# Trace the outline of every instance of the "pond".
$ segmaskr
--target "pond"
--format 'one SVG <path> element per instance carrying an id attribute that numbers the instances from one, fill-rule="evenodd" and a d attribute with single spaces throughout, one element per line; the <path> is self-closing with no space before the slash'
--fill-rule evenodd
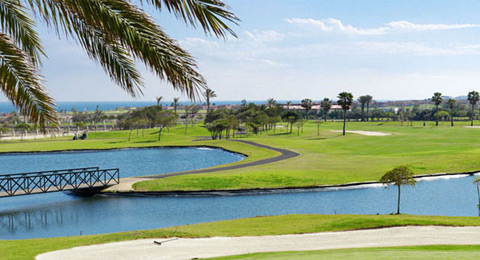
<path id="1" fill-rule="evenodd" d="M 126 177 L 159 174 L 204 168 L 234 162 L 243 159 L 244 155 L 228 152 L 224 150 L 202 147 L 198 148 L 192 147 L 157 148 L 133 148 L 125 149 L 52 152 L 27 153 L 7 154 L 0 154 L 0 175 L 5 174 L 29 172 L 62 169 L 93 167 L 100 167 L 101 169 L 112 168 L 120 168 L 120 177 Z"/>
<path id="2" fill-rule="evenodd" d="M 157 228 L 205 222 L 265 215 L 298 214 L 388 214 L 396 211 L 396 188 L 392 187 L 386 188 L 380 185 L 347 189 L 331 189 L 322 191 L 295 193 L 280 193 L 276 194 L 214 197 L 104 197 L 80 198 L 61 193 L 44 194 L 0 199 L 0 239 L 15 239 L 94 234 Z M 409 187 L 402 188 L 402 212 L 409 214 L 455 216 L 478 216 L 476 187 L 472 184 L 474 176 L 459 176 L 457 177 L 424 179 L 418 182 L 415 188 Z"/>

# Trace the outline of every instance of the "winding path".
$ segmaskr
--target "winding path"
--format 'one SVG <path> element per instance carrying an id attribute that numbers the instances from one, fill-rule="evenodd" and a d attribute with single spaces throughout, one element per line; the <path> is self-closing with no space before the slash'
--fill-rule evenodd
<path id="1" fill-rule="evenodd" d="M 284 149 L 256 143 L 251 141 L 241 140 L 228 140 L 230 141 L 242 143 L 250 145 L 261 148 L 272 150 L 280 153 L 279 156 L 263 159 L 247 163 L 241 164 L 237 164 L 226 166 L 220 167 L 186 171 L 155 175 L 154 175 L 126 178 L 121 179 L 121 184 L 110 187 L 106 192 L 132 192 L 132 185 L 137 182 L 149 180 L 160 179 L 175 176 L 203 173 L 207 173 L 230 170 L 238 169 L 255 166 L 258 166 L 276 162 L 292 158 L 299 156 L 299 153 Z"/>
<path id="2" fill-rule="evenodd" d="M 47 253 L 37 256 L 36 260 L 69 260 L 98 259 L 133 260 L 137 259 L 166 260 L 181 260 L 263 252 L 294 251 L 319 250 L 349 248 L 405 246 L 430 245 L 463 245 L 480 244 L 480 227 L 407 226 L 403 227 L 337 232 L 331 232 L 295 235 L 266 236 L 250 237 L 220 237 L 189 239 L 182 238 L 159 245 L 153 243 L 154 239 L 145 239 L 80 247 Z M 166 239 L 156 239 L 161 241 Z"/>

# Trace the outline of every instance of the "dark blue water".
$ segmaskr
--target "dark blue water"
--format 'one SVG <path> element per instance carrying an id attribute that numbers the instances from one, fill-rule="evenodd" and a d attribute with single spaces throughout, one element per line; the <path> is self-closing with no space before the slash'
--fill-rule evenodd
<path id="1" fill-rule="evenodd" d="M 79 198 L 70 196 L 63 193 L 47 194 L 0 199 L 0 239 L 12 239 L 46 237 L 104 233 L 165 227 L 203 222 L 268 215 L 317 213 L 326 214 L 388 214 L 396 211 L 396 188 L 372 187 L 346 190 L 335 190 L 316 192 L 220 197 L 109 197 Z M 404 187 L 402 197 L 402 212 L 409 214 L 455 216 L 478 216 L 477 196 L 472 177 L 457 178 L 418 182 L 416 188 Z"/>
<path id="2" fill-rule="evenodd" d="M 0 175 L 5 174 L 39 171 L 61 169 L 91 167 L 99 167 L 104 169 L 111 168 L 120 168 L 120 177 L 125 177 L 158 174 L 170 172 L 181 171 L 204 168 L 234 162 L 243 159 L 244 156 L 228 152 L 220 149 L 202 148 L 141 148 L 137 149 L 122 149 L 102 151 L 85 151 L 42 153 L 10 154 L 0 154 Z"/>

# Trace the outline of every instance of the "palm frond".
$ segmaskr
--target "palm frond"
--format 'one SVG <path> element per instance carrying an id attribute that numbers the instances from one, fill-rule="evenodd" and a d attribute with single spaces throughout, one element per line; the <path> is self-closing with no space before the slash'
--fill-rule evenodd
<path id="1" fill-rule="evenodd" d="M 146 2 L 153 5 L 159 9 L 165 6 L 169 12 L 174 13 L 177 18 L 182 19 L 188 24 L 192 25 L 195 29 L 199 23 L 206 34 L 214 34 L 218 37 L 226 38 L 227 32 L 236 37 L 235 33 L 224 21 L 228 21 L 234 24 L 241 20 L 229 11 L 229 7 L 220 0 L 141 0 L 141 2 Z"/>
<path id="2" fill-rule="evenodd" d="M 47 126 L 56 126 L 57 122 L 54 101 L 48 94 L 44 88 L 42 80 L 37 71 L 28 54 L 18 47 L 12 39 L 4 33 L 0 33 L 0 88 L 7 98 L 19 109 L 21 113 L 28 116 L 34 124 L 39 124 L 43 130 Z"/>
<path id="3" fill-rule="evenodd" d="M 10 37 L 23 51 L 27 53 L 32 63 L 36 66 L 41 63 L 41 57 L 45 55 L 38 33 L 34 30 L 35 23 L 28 15 L 24 6 L 19 1 L 13 0 L 2 0 L 0 3 L 0 25 L 1 31 L 10 36 Z"/>
<path id="4" fill-rule="evenodd" d="M 121 46 L 135 58 L 140 60 L 161 79 L 167 80 L 175 89 L 187 94 L 188 97 L 194 100 L 198 97 L 199 90 L 206 88 L 206 81 L 197 70 L 197 66 L 192 56 L 184 50 L 159 27 L 150 16 L 126 0 L 84 0 L 80 1 L 70 0 L 31 0 L 37 12 L 42 14 L 47 23 L 55 26 L 57 31 L 63 31 L 77 38 L 86 50 L 90 49 L 84 44 L 94 40 L 86 40 L 90 35 L 82 35 L 86 31 L 94 31 L 117 46 Z M 76 30 L 79 24 L 89 30 Z M 121 84 L 122 88 L 129 89 L 129 85 Z M 108 68 L 111 78 L 116 78 Z M 124 81 L 116 79 L 117 84 Z M 99 54 L 89 53 L 94 57 Z M 44 7 L 48 7 L 46 11 L 42 11 Z M 129 91 L 130 95 L 135 91 Z M 69 28 L 59 28 L 65 26 Z M 63 19 L 66 21 L 57 21 Z"/>

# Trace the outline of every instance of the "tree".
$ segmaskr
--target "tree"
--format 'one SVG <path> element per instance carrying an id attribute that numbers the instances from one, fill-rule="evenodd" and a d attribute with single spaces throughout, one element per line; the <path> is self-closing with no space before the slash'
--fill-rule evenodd
<path id="1" fill-rule="evenodd" d="M 160 111 L 162 109 L 161 102 L 161 100 L 164 98 L 162 96 L 158 96 L 157 98 L 156 96 L 156 104 L 159 109 L 160 107 Z"/>
<path id="2" fill-rule="evenodd" d="M 207 88 L 203 94 L 204 98 L 206 99 L 207 107 L 207 114 L 210 110 L 210 99 L 213 99 L 211 98 L 217 97 L 215 92 L 212 90 L 208 88 Z"/>
<path id="3" fill-rule="evenodd" d="M 321 104 L 320 105 L 323 111 L 324 115 L 324 120 L 326 123 L 328 112 L 329 112 L 331 108 L 332 102 L 330 99 L 326 98 L 324 98 L 321 102 Z"/>
<path id="4" fill-rule="evenodd" d="M 338 99 L 337 104 L 341 106 L 343 111 L 343 135 L 345 135 L 346 117 L 346 113 L 348 109 L 352 106 L 353 100 L 353 95 L 350 93 L 346 92 L 342 92 L 338 95 Z"/>
<path id="5" fill-rule="evenodd" d="M 373 96 L 369 95 L 364 96 L 366 97 L 366 101 L 367 113 L 367 120 L 368 122 L 369 111 L 369 107 L 373 100 Z"/>
<path id="6" fill-rule="evenodd" d="M 174 112 L 176 115 L 177 111 L 177 107 L 179 104 L 179 99 L 181 99 L 177 97 L 173 99 L 173 101 L 172 105 L 174 108 Z"/>
<path id="7" fill-rule="evenodd" d="M 479 177 L 475 177 L 475 180 L 473 182 L 476 186 L 478 198 L 478 202 L 477 206 L 479 210 L 479 217 L 480 215 L 480 179 Z"/>
<path id="8" fill-rule="evenodd" d="M 287 101 L 286 103 L 287 107 L 287 110 L 290 110 L 290 107 L 292 103 L 291 101 Z"/>
<path id="9" fill-rule="evenodd" d="M 431 99 L 435 106 L 435 112 L 436 126 L 438 126 L 438 115 L 437 117 L 438 112 L 438 108 L 440 104 L 441 104 L 443 100 L 442 95 L 440 92 L 435 92 Z"/>
<path id="10" fill-rule="evenodd" d="M 480 99 L 480 95 L 479 92 L 475 91 L 472 91 L 468 93 L 467 99 L 469 102 L 471 106 L 471 126 L 473 126 L 474 114 L 474 112 L 475 106 Z"/>
<path id="11" fill-rule="evenodd" d="M 360 103 L 361 107 L 361 121 L 365 121 L 364 118 L 364 110 L 367 103 L 367 96 L 361 96 L 356 100 Z"/>
<path id="12" fill-rule="evenodd" d="M 455 106 L 456 102 L 455 99 L 450 98 L 450 99 L 447 100 L 447 104 L 450 110 L 450 114 L 451 124 L 452 128 L 454 126 L 453 115 L 453 110 Z"/>
<path id="13" fill-rule="evenodd" d="M 293 124 L 297 122 L 300 118 L 300 116 L 297 112 L 290 110 L 288 110 L 281 115 L 283 116 L 281 116 L 284 121 L 289 123 L 290 125 L 290 133 L 292 133 Z"/>
<path id="14" fill-rule="evenodd" d="M 276 107 L 277 103 L 275 99 L 273 98 L 269 98 L 271 99 L 268 99 L 267 103 L 267 107 L 270 108 Z"/>
<path id="15" fill-rule="evenodd" d="M 165 111 L 157 111 L 156 116 L 154 122 L 159 128 L 159 134 L 158 138 L 159 142 L 161 140 L 161 136 L 162 130 L 166 127 L 174 126 L 176 123 L 177 117 L 176 113 L 175 115 L 172 111 L 167 111 L 163 110 Z"/>
<path id="16" fill-rule="evenodd" d="M 206 81 L 198 71 L 194 58 L 163 31 L 161 27 L 142 8 L 128 0 L 105 1 L 91 0 L 76 1 L 72 0 L 40 0 L 8 1 L 0 1 L 1 16 L 0 59 L 0 88 L 3 93 L 20 111 L 24 115 L 28 116 L 33 124 L 39 124 L 42 130 L 49 126 L 58 126 L 54 100 L 46 90 L 40 73 L 42 60 L 46 55 L 36 28 L 36 23 L 32 16 L 52 28 L 61 36 L 74 39 L 86 52 L 89 57 L 99 63 L 114 82 L 134 97 L 140 95 L 144 83 L 137 68 L 136 61 L 140 61 L 160 78 L 170 83 L 174 89 L 186 93 L 189 98 L 195 99 L 199 89 L 207 87 Z M 166 10 L 194 27 L 200 25 L 206 34 L 224 38 L 229 34 L 236 36 L 226 23 L 236 23 L 238 19 L 221 0 L 197 0 L 193 1 L 181 0 L 139 0 L 139 4 L 152 6 L 157 10 Z"/>
<path id="17" fill-rule="evenodd" d="M 406 185 L 415 186 L 416 181 L 413 177 L 414 174 L 412 170 L 406 166 L 402 165 L 402 166 L 395 167 L 395 168 L 385 173 L 379 181 L 387 185 L 395 185 L 399 188 L 398 189 L 397 214 L 400 214 L 400 205 L 401 191 L 401 187 L 402 185 Z"/>
<path id="18" fill-rule="evenodd" d="M 313 105 L 313 101 L 310 99 L 306 98 L 301 101 L 301 105 L 306 111 L 306 119 L 308 120 L 309 111 L 312 109 Z"/>

